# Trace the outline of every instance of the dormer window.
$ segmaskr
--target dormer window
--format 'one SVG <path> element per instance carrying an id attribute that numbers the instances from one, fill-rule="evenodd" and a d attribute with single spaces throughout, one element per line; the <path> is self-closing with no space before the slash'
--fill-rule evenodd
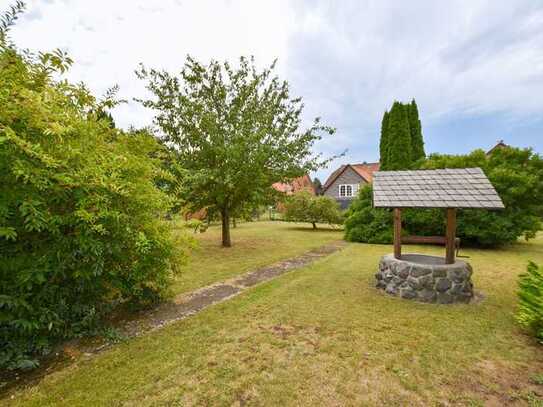
<path id="1" fill-rule="evenodd" d="M 358 191 L 358 184 L 342 184 L 340 185 L 339 186 L 339 196 L 342 197 L 354 197 Z"/>

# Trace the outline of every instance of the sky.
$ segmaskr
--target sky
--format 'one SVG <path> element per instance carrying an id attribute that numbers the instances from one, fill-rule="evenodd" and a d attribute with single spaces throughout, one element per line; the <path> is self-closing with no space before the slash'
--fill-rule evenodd
<path id="1" fill-rule="evenodd" d="M 315 174 L 323 181 L 339 164 L 377 161 L 381 115 L 397 100 L 407 102 L 414 98 L 418 105 L 427 152 L 459 154 L 478 148 L 489 149 L 499 140 L 518 147 L 531 147 L 539 153 L 543 150 L 543 1 L 506 0 L 426 1 L 341 1 L 127 0 L 33 0 L 27 2 L 27 11 L 12 30 L 12 38 L 19 47 L 42 51 L 62 48 L 76 61 L 67 75 L 71 81 L 82 81 L 98 96 L 117 83 L 120 97 L 129 101 L 111 112 L 119 127 L 151 125 L 153 114 L 132 99 L 148 96 L 145 85 L 134 73 L 139 64 L 178 73 L 189 54 L 204 63 L 212 59 L 235 62 L 240 56 L 254 55 L 259 66 L 263 67 L 278 59 L 276 74 L 289 82 L 293 95 L 302 97 L 305 105 L 304 118 L 307 123 L 316 116 L 337 129 L 335 136 L 323 138 L 314 149 L 326 157 L 346 151 L 345 155 Z M 0 10 L 4 10 L 13 1 L 0 0 Z"/>

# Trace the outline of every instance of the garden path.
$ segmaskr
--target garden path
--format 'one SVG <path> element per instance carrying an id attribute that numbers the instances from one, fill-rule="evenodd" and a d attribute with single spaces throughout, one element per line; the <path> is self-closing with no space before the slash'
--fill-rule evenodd
<path id="1" fill-rule="evenodd" d="M 308 251 L 301 255 L 266 266 L 257 269 L 231 279 L 213 284 L 179 296 L 172 301 L 162 304 L 153 310 L 136 314 L 135 318 L 126 322 L 119 328 L 124 337 L 135 337 L 147 332 L 155 330 L 195 314 L 211 305 L 225 301 L 256 285 L 270 280 L 283 274 L 306 266 L 345 247 L 346 241 L 335 241 Z"/>

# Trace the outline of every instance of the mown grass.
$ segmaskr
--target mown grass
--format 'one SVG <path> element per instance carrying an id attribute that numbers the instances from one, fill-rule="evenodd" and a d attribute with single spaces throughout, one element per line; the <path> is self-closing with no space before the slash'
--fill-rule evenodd
<path id="1" fill-rule="evenodd" d="M 198 245 L 192 252 L 188 263 L 182 270 L 181 274 L 177 277 L 172 289 L 175 294 L 185 293 L 204 286 L 228 279 L 259 267 L 271 264 L 278 261 L 299 255 L 311 249 L 318 247 L 335 240 L 341 240 L 343 236 L 343 230 L 322 225 L 314 232 L 309 224 L 280 222 L 276 221 L 238 223 L 237 227 L 231 229 L 232 239 L 232 248 L 221 248 L 221 231 L 220 226 L 212 226 L 204 233 L 198 233 L 194 235 L 198 241 Z"/>
<path id="2" fill-rule="evenodd" d="M 390 251 L 390 246 L 354 244 L 309 267 L 292 272 L 248 291 L 227 302 L 216 305 L 190 318 L 143 337 L 129 341 L 95 357 L 83 359 L 71 367 L 51 374 L 35 387 L 16 393 L 12 403 L 16 405 L 295 405 L 485 405 L 538 404 L 543 390 L 532 378 L 543 372 L 543 349 L 521 332 L 513 318 L 517 275 L 524 270 L 529 259 L 543 264 L 543 238 L 496 251 L 464 250 L 474 268 L 474 285 L 486 296 L 482 303 L 450 306 L 421 304 L 385 296 L 373 288 L 373 276 L 380 256 Z M 423 247 L 416 250 L 428 253 L 443 253 L 441 248 Z"/>

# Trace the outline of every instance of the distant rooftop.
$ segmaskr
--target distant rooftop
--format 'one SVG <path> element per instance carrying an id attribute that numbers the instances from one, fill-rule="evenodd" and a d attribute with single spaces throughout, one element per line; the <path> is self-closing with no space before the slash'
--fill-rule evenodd
<path id="1" fill-rule="evenodd" d="M 503 203 L 488 179 L 480 168 L 460 169 L 416 170 L 412 171 L 378 171 L 373 173 L 373 202 L 375 207 L 402 208 L 469 208 L 504 209 Z"/>
<path id="2" fill-rule="evenodd" d="M 333 183 L 347 168 L 351 168 L 362 178 L 368 183 L 372 183 L 373 173 L 379 170 L 379 161 L 374 163 L 348 164 L 342 165 L 331 174 L 326 181 L 323 186 L 323 190 L 328 189 Z"/>
<path id="3" fill-rule="evenodd" d="M 486 152 L 487 155 L 491 155 L 494 151 L 501 148 L 506 148 L 510 146 L 506 144 L 505 145 L 504 140 L 499 140 L 496 145 Z"/>

